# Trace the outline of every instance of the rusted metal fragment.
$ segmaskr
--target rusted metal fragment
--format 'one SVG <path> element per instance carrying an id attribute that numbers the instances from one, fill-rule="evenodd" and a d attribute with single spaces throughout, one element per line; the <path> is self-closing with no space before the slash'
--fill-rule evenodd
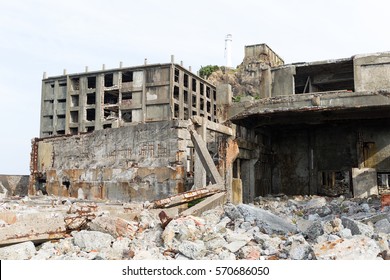
<path id="1" fill-rule="evenodd" d="M 168 216 L 165 212 L 166 211 L 161 211 L 159 214 L 159 218 L 161 222 L 161 225 L 162 229 L 166 229 L 165 228 L 169 223 L 172 219 L 172 218 Z"/>
<path id="2" fill-rule="evenodd" d="M 153 203 L 153 207 L 156 208 L 162 208 L 169 207 L 189 202 L 194 200 L 197 199 L 209 196 L 219 192 L 223 191 L 221 186 L 219 185 L 213 185 L 211 186 L 206 188 L 198 189 L 193 191 L 189 191 L 159 200 L 155 200 Z"/>
<path id="3" fill-rule="evenodd" d="M 385 206 L 390 206 L 390 193 L 386 194 L 382 194 L 381 197 L 381 206 L 382 210 Z"/>
<path id="4" fill-rule="evenodd" d="M 68 212 L 68 213 L 64 219 L 66 226 L 67 229 L 72 230 L 79 230 L 87 228 L 87 226 L 88 222 L 92 221 L 96 216 L 97 209 L 97 205 L 93 203 L 91 204 L 72 204 Z"/>

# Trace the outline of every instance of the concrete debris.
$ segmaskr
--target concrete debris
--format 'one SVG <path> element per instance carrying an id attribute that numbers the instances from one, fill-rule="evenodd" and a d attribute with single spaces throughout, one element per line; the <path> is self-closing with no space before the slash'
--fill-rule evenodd
<path id="1" fill-rule="evenodd" d="M 366 259 L 390 259 L 390 209 L 381 207 L 380 197 L 358 198 L 350 199 L 343 197 L 325 198 L 305 196 L 270 196 L 257 198 L 254 205 L 241 205 L 226 204 L 204 212 L 199 216 L 183 216 L 168 209 L 161 210 L 145 208 L 143 204 L 115 204 L 82 202 L 71 200 L 67 203 L 63 203 L 59 199 L 57 206 L 43 197 L 34 201 L 9 201 L 1 205 L 0 217 L 3 222 L 0 234 L 4 239 L 0 240 L 5 247 L 0 248 L 0 259 L 73 260 L 109 260 L 144 259 L 161 260 L 182 259 L 227 260 L 235 259 L 262 260 L 291 259 L 295 260 Z M 7 246 L 9 241 L 5 233 L 13 232 L 14 237 L 29 230 L 37 232 L 39 227 L 51 232 L 54 226 L 60 226 L 63 234 L 53 239 L 47 234 L 46 238 L 29 238 L 33 241 Z M 71 224 L 66 222 L 72 215 L 79 218 L 79 222 Z M 26 241 L 20 235 L 13 242 Z M 325 215 L 324 208 L 329 214 Z M 45 224 L 40 219 L 45 219 Z M 93 206 L 88 209 L 87 205 Z"/>

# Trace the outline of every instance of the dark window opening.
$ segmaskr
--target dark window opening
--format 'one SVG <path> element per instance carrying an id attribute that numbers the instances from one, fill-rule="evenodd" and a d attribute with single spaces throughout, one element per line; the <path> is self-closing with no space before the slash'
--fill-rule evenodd
<path id="1" fill-rule="evenodd" d="M 51 88 L 54 88 L 55 85 L 54 84 L 50 84 Z"/>
<path id="2" fill-rule="evenodd" d="M 211 113 L 211 104 L 208 100 L 207 102 L 207 112 L 210 113 Z"/>
<path id="3" fill-rule="evenodd" d="M 89 89 L 94 88 L 96 88 L 96 77 L 88 77 L 87 80 L 87 84 Z"/>
<path id="4" fill-rule="evenodd" d="M 196 116 L 197 115 L 197 111 L 196 110 L 192 110 L 192 116 Z"/>
<path id="5" fill-rule="evenodd" d="M 200 94 L 203 95 L 204 93 L 204 84 L 202 83 L 200 83 Z"/>
<path id="6" fill-rule="evenodd" d="M 80 79 L 78 78 L 72 78 L 71 81 L 72 89 L 75 90 L 79 90 Z"/>
<path id="7" fill-rule="evenodd" d="M 96 93 L 90 93 L 88 94 L 87 95 L 87 103 L 88 105 L 92 105 L 96 103 Z"/>
<path id="8" fill-rule="evenodd" d="M 67 190 L 69 190 L 70 184 L 71 183 L 67 180 L 63 180 L 65 181 L 62 181 L 62 185 L 66 187 Z"/>
<path id="9" fill-rule="evenodd" d="M 212 119 L 212 117 L 210 116 L 208 116 L 208 120 L 211 121 Z"/>
<path id="10" fill-rule="evenodd" d="M 197 104 L 197 101 L 196 103 L 197 99 L 196 95 L 192 95 L 192 106 L 196 108 Z"/>
<path id="11" fill-rule="evenodd" d="M 104 119 L 109 120 L 116 120 L 118 117 L 118 112 L 114 110 L 104 109 Z"/>
<path id="12" fill-rule="evenodd" d="M 122 111 L 122 120 L 125 122 L 132 122 L 132 111 Z"/>
<path id="13" fill-rule="evenodd" d="M 78 128 L 70 128 L 70 134 L 75 135 L 79 134 L 78 133 Z"/>
<path id="14" fill-rule="evenodd" d="M 179 87 L 175 86 L 174 87 L 174 99 L 179 100 Z"/>
<path id="15" fill-rule="evenodd" d="M 217 106 L 214 104 L 213 108 L 214 106 L 213 111 L 214 116 L 218 115 L 217 114 Z"/>
<path id="16" fill-rule="evenodd" d="M 65 82 L 60 82 L 59 85 L 59 87 L 66 87 L 67 85 L 67 83 Z"/>
<path id="17" fill-rule="evenodd" d="M 57 102 L 60 103 L 66 103 L 66 99 L 58 99 Z"/>
<path id="18" fill-rule="evenodd" d="M 174 116 L 175 118 L 179 118 L 179 105 L 178 104 L 174 104 Z"/>
<path id="19" fill-rule="evenodd" d="M 188 91 L 185 90 L 183 91 L 184 103 L 188 103 Z"/>
<path id="20" fill-rule="evenodd" d="M 189 112 L 188 108 L 184 108 L 184 120 L 188 120 L 189 118 Z"/>
<path id="21" fill-rule="evenodd" d="M 179 79 L 180 71 L 177 69 L 175 69 L 174 74 L 174 81 L 177 83 L 179 83 Z"/>
<path id="22" fill-rule="evenodd" d="M 52 120 L 53 118 L 53 116 L 49 116 L 49 119 Z"/>
<path id="23" fill-rule="evenodd" d="M 65 119 L 65 115 L 57 115 L 57 118 L 60 119 Z"/>
<path id="24" fill-rule="evenodd" d="M 196 93 L 197 89 L 197 80 L 196 79 L 192 79 L 192 91 L 195 91 Z"/>
<path id="25" fill-rule="evenodd" d="M 133 97 L 132 92 L 123 92 L 122 95 L 122 101 L 127 100 L 132 100 Z"/>
<path id="26" fill-rule="evenodd" d="M 204 110 L 204 100 L 202 97 L 200 100 L 200 110 L 204 111 L 202 110 Z"/>
<path id="27" fill-rule="evenodd" d="M 78 123 L 78 118 L 79 112 L 77 111 L 70 111 L 70 122 L 74 123 Z"/>
<path id="28" fill-rule="evenodd" d="M 216 92 L 217 91 L 213 90 L 213 99 L 216 100 Z"/>
<path id="29" fill-rule="evenodd" d="M 72 95 L 71 98 L 71 105 L 72 107 L 76 107 L 79 106 L 79 96 L 77 95 Z"/>
<path id="30" fill-rule="evenodd" d="M 94 109 L 90 108 L 92 109 L 87 109 L 86 112 L 87 113 L 86 116 L 87 121 L 94 121 L 95 119 L 95 109 Z"/>
<path id="31" fill-rule="evenodd" d="M 111 73 L 109 74 L 105 74 L 104 77 L 104 86 L 107 87 L 112 87 L 114 85 L 113 82 L 113 74 Z"/>
<path id="32" fill-rule="evenodd" d="M 58 130 L 57 133 L 59 135 L 65 135 L 65 130 Z"/>
<path id="33" fill-rule="evenodd" d="M 189 81 L 189 76 L 186 74 L 184 74 L 183 83 L 184 87 L 188 87 Z"/>
<path id="34" fill-rule="evenodd" d="M 133 72 L 131 71 L 125 71 L 127 72 L 122 72 L 122 83 L 133 82 Z"/>
<path id="35" fill-rule="evenodd" d="M 116 104 L 118 103 L 119 95 L 119 91 L 105 91 L 104 94 L 104 104 Z"/>
<path id="36" fill-rule="evenodd" d="M 87 127 L 87 132 L 91 132 L 94 131 L 95 127 L 93 126 L 89 126 L 91 127 Z"/>
<path id="37" fill-rule="evenodd" d="M 104 124 L 103 126 L 103 130 L 104 129 L 112 128 L 112 124 Z"/>
<path id="38" fill-rule="evenodd" d="M 336 196 L 350 193 L 350 189 L 351 185 L 350 186 L 351 175 L 349 171 L 319 171 L 321 186 L 319 190 L 320 195 L 332 196 Z"/>
<path id="39" fill-rule="evenodd" d="M 210 90 L 211 92 L 210 87 L 207 86 L 206 89 L 206 97 L 209 98 L 210 98 Z"/>

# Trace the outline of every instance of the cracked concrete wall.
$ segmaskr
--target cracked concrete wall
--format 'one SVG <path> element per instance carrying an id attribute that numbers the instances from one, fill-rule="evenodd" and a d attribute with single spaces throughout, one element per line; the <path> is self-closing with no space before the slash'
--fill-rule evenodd
<path id="1" fill-rule="evenodd" d="M 38 143 L 38 173 L 44 174 L 41 179 L 37 178 L 35 190 L 40 188 L 39 184 L 44 184 L 48 194 L 77 197 L 81 187 L 84 198 L 89 199 L 94 199 L 98 198 L 116 200 L 142 201 L 163 198 L 170 195 L 185 191 L 187 163 L 186 148 L 189 144 L 190 138 L 187 128 L 189 121 L 163 121 L 123 127 L 115 129 L 106 129 L 78 136 L 41 139 Z"/>
<path id="2" fill-rule="evenodd" d="M 26 196 L 28 192 L 28 186 L 29 176 L 27 175 L 0 175 L 0 196 L 6 197 L 13 196 Z"/>

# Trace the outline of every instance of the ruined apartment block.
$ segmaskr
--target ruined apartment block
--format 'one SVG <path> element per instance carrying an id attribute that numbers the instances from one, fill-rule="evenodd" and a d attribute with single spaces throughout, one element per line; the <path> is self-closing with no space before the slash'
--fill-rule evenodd
<path id="1" fill-rule="evenodd" d="M 200 139 L 208 144 L 208 150 L 216 156 L 232 134 L 231 129 L 218 124 L 218 115 L 223 116 L 222 111 L 227 99 L 222 92 L 217 99 L 216 87 L 177 64 L 169 63 L 98 71 L 44 78 L 42 84 L 41 137 L 33 140 L 32 147 L 30 193 L 34 195 L 38 190 L 48 194 L 77 197 L 88 199 L 106 199 L 128 201 L 141 201 L 158 199 L 188 191 L 195 185 L 199 188 L 204 187 L 213 180 L 196 155 L 195 147 L 191 139 L 189 126 L 195 126 L 200 135 Z M 223 161 L 214 155 L 214 160 Z"/>
<path id="2" fill-rule="evenodd" d="M 387 128 L 390 123 L 390 53 L 358 55 L 349 58 L 307 63 L 284 64 L 284 60 L 265 44 L 246 46 L 244 61 L 235 72 L 241 75 L 241 86 L 247 86 L 259 98 L 243 97 L 240 102 L 232 102 L 232 86 L 223 83 L 215 86 L 175 63 L 148 65 L 74 74 L 45 78 L 42 83 L 41 137 L 33 140 L 31 158 L 30 195 L 37 192 L 90 199 L 113 199 L 123 201 L 159 200 L 158 205 L 174 204 L 176 199 L 187 201 L 189 197 L 202 197 L 201 192 L 211 194 L 221 190 L 227 193 L 226 199 L 235 203 L 252 201 L 255 197 L 270 194 L 303 194 L 368 196 L 389 188 L 388 179 L 390 172 L 390 133 Z"/>

